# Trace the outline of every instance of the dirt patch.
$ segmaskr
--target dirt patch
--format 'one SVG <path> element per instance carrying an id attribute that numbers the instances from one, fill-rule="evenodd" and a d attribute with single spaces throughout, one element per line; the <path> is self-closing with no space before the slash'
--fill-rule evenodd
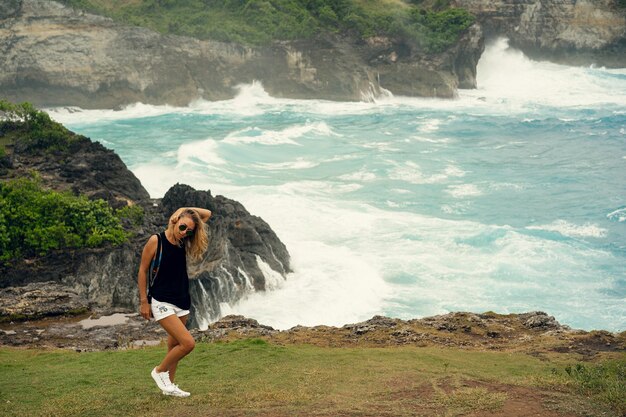
<path id="1" fill-rule="evenodd" d="M 381 395 L 380 402 L 391 401 L 396 404 L 404 404 L 404 410 L 396 410 L 394 415 L 401 416 L 481 416 L 524 417 L 531 416 L 554 417 L 577 417 L 581 415 L 571 410 L 572 397 L 564 393 L 547 391 L 539 388 L 517 386 L 483 381 L 449 378 L 433 381 L 429 384 L 414 385 L 411 381 L 398 380 L 393 392 L 386 396 Z M 372 413 L 361 414 L 370 416 L 381 415 L 379 411 L 371 410 Z M 592 412 L 584 415 L 594 415 Z"/>

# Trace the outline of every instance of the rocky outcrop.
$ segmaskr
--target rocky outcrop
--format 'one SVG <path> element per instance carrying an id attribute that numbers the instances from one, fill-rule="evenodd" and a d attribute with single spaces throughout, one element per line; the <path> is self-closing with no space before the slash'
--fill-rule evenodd
<path id="1" fill-rule="evenodd" d="M 488 38 L 502 36 L 510 39 L 510 45 L 521 50 L 530 57 L 577 65 L 589 65 L 593 64 L 610 67 L 626 67 L 626 9 L 613 0 L 455 0 L 455 4 L 468 10 L 475 15 Z"/>
<path id="2" fill-rule="evenodd" d="M 107 247 L 58 250 L 39 258 L 14 260 L 9 264 L 0 264 L 0 288 L 5 288 L 6 293 L 32 301 L 30 284 L 48 282 L 64 287 L 55 289 L 50 293 L 74 294 L 84 301 L 83 305 L 95 310 L 118 308 L 135 311 L 138 307 L 137 273 L 143 247 L 150 235 L 161 231 L 166 227 L 169 217 L 179 206 L 208 207 L 214 214 L 209 223 L 210 245 L 201 263 L 190 265 L 191 294 L 194 305 L 190 322 L 191 326 L 204 325 L 221 315 L 220 303 L 233 303 L 250 292 L 271 289 L 286 279 L 286 275 L 291 271 L 288 251 L 267 223 L 260 218 L 252 215 L 239 203 L 222 196 L 213 197 L 209 191 L 197 191 L 188 186 L 177 184 L 168 191 L 162 200 L 151 200 L 146 190 L 115 153 L 82 136 L 76 136 L 66 150 L 46 151 L 20 150 L 19 144 L 9 148 L 9 165 L 0 180 L 26 176 L 36 171 L 45 187 L 107 200 L 112 205 L 118 207 L 133 204 L 143 207 L 145 214 L 142 225 L 126 225 L 133 236 L 128 242 L 116 247 Z M 27 309 L 22 311 L 0 312 L 0 316 L 21 316 L 26 320 L 58 313 L 44 311 L 34 312 Z M 58 296 L 54 300 L 68 300 L 67 310 L 76 310 L 71 298 Z M 31 295 L 23 297 L 24 291 Z M 19 305 L 28 307 L 28 303 Z"/>
<path id="3" fill-rule="evenodd" d="M 66 286 L 53 282 L 45 282 L 43 283 L 31 283 L 22 287 L 13 287 L 0 289 L 0 322 L 4 322 L 16 320 L 34 319 L 64 315 L 74 315 L 87 312 L 88 308 L 88 304 L 86 300 L 73 291 L 69 290 Z"/>
<path id="4" fill-rule="evenodd" d="M 549 355 L 555 352 L 575 354 L 577 358 L 593 359 L 604 352 L 626 352 L 626 332 L 619 333 L 573 330 L 554 321 L 553 325 L 528 327 L 525 323 L 533 317 L 551 317 L 542 312 L 502 315 L 490 312 L 482 314 L 459 312 L 439 316 L 408 320 L 377 316 L 363 322 L 336 327 L 323 325 L 312 327 L 298 326 L 280 331 L 252 319 L 241 316 L 227 316 L 209 325 L 206 330 L 192 329 L 191 333 L 198 342 L 225 342 L 243 339 L 258 338 L 280 345 L 303 344 L 327 347 L 344 347 L 431 346 L 480 350 L 492 350 L 512 352 L 522 352 L 536 356 Z M 17 322 L 0 324 L 0 345 L 38 347 L 50 347 L 82 350 L 124 349 L 139 346 L 159 344 L 167 338 L 166 332 L 153 320 L 148 322 L 137 314 L 117 314 L 94 316 L 82 316 L 83 320 L 60 318 L 51 318 L 35 322 Z"/>
<path id="5" fill-rule="evenodd" d="M 144 28 L 124 26 L 106 18 L 71 9 L 55 2 L 43 0 L 12 0 L 0 9 L 0 96 L 13 101 L 30 101 L 40 106 L 76 105 L 85 108 L 110 108 L 134 102 L 161 104 L 185 105 L 195 99 L 219 100 L 234 97 L 236 85 L 259 80 L 273 97 L 318 98 L 337 100 L 358 100 L 376 97 L 385 89 L 395 94 L 452 97 L 458 86 L 473 85 L 474 64 L 482 49 L 482 36 L 477 26 L 461 40 L 457 47 L 438 55 L 428 55 L 400 39 L 374 37 L 366 42 L 330 34 L 312 40 L 292 42 L 276 42 L 269 46 L 252 48 L 230 43 L 203 41 L 187 37 L 162 35 Z"/>
<path id="6" fill-rule="evenodd" d="M 10 150 L 10 170 L 4 173 L 4 178 L 17 178 L 27 176 L 33 172 L 37 172 L 44 186 L 57 190 L 71 191 L 77 194 L 83 194 L 93 199 L 100 198 L 104 199 L 113 207 L 117 208 L 149 199 L 149 195 L 135 175 L 129 170 L 118 155 L 100 144 L 79 135 L 75 135 L 67 150 L 47 152 L 35 152 L 20 149 L 20 145 L 12 146 Z"/>
<path id="7" fill-rule="evenodd" d="M 367 63 L 375 71 L 377 84 L 396 95 L 450 98 L 455 96 L 457 88 L 476 88 L 476 65 L 484 49 L 484 40 L 482 31 L 479 25 L 472 25 L 456 44 L 447 50 L 439 54 L 426 54 L 418 49 L 400 40 L 383 37 L 370 38 L 367 42 L 367 46 L 361 53 L 369 56 Z"/>
<path id="8" fill-rule="evenodd" d="M 274 288 L 284 281 L 287 273 L 291 272 L 289 254 L 285 246 L 278 238 L 267 223 L 260 218 L 249 213 L 242 204 L 222 196 L 213 197 L 209 191 L 197 191 L 188 186 L 177 184 L 168 191 L 162 200 L 161 206 L 162 224 L 167 224 L 167 217 L 180 206 L 193 206 L 209 208 L 213 213 L 210 222 L 210 245 L 204 258 L 199 264 L 191 264 L 189 268 L 192 305 L 190 320 L 190 327 L 206 327 L 209 322 L 221 317 L 220 303 L 237 301 L 248 293 Z"/>

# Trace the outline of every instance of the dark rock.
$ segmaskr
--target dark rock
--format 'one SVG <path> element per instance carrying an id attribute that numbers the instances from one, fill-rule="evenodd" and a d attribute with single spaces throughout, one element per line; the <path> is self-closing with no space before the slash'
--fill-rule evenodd
<path id="1" fill-rule="evenodd" d="M 161 213 L 166 223 L 168 215 L 180 206 L 203 207 L 209 208 L 213 213 L 209 223 L 210 243 L 204 259 L 200 263 L 189 265 L 192 306 L 190 322 L 192 326 L 205 327 L 209 321 L 214 320 L 221 315 L 220 302 L 235 302 L 249 292 L 270 289 L 285 278 L 287 273 L 291 272 L 289 252 L 267 223 L 260 218 L 252 215 L 239 203 L 222 196 L 213 197 L 209 191 L 198 191 L 187 185 L 176 184 L 163 196 Z"/>
<path id="2" fill-rule="evenodd" d="M 126 166 L 117 154 L 98 143 L 81 136 L 76 136 L 69 149 L 65 151 L 47 152 L 22 151 L 17 146 L 12 153 L 12 168 L 7 174 L 11 177 L 18 177 L 27 176 L 30 172 L 35 171 L 39 173 L 43 185 L 56 190 L 71 191 L 76 194 L 84 194 L 93 199 L 102 198 L 117 208 L 148 200 L 150 196 L 138 179 Z"/>
<path id="3" fill-rule="evenodd" d="M 383 329 L 389 329 L 395 327 L 403 321 L 396 319 L 390 318 L 383 316 L 376 315 L 372 318 L 366 321 L 354 324 L 348 324 L 343 326 L 344 330 L 345 329 L 351 330 L 355 335 L 361 335 L 373 331 Z"/>
<path id="4" fill-rule="evenodd" d="M 378 315 L 377 315 L 366 321 L 358 323 L 352 324 L 347 324 L 343 326 L 343 328 L 351 330 L 364 332 L 372 330 L 390 328 L 395 327 L 402 321 L 400 320 Z"/>
<path id="5" fill-rule="evenodd" d="M 259 324 L 256 320 L 237 315 L 229 315 L 222 318 L 218 321 L 212 324 L 205 330 L 195 331 L 195 335 L 201 340 L 206 341 L 214 341 L 222 339 L 233 333 L 240 335 L 244 335 L 247 337 L 255 337 L 270 336 L 279 332 L 269 326 Z"/>
<path id="6" fill-rule="evenodd" d="M 259 324 L 257 320 L 249 318 L 239 315 L 229 315 L 222 318 L 218 321 L 210 325 L 210 329 L 231 329 L 235 330 L 240 329 L 258 329 L 260 328 L 268 330 L 274 330 L 271 326 L 263 325 Z"/>
<path id="7" fill-rule="evenodd" d="M 455 324 L 447 322 L 443 322 L 441 323 L 437 323 L 434 327 L 438 330 L 443 331 L 447 331 L 454 332 L 456 329 L 457 331 L 457 326 Z"/>

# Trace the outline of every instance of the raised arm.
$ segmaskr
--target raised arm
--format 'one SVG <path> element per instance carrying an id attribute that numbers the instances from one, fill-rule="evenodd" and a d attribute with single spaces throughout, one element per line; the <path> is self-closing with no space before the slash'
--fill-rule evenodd
<path id="1" fill-rule="evenodd" d="M 205 223 L 208 221 L 212 214 L 213 213 L 209 210 L 204 208 L 198 208 L 192 207 L 191 209 L 197 211 L 202 221 Z"/>

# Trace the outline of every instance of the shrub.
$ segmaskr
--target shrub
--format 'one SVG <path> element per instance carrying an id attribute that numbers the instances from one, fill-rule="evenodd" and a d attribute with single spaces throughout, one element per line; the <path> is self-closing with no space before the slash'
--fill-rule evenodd
<path id="1" fill-rule="evenodd" d="M 438 12 L 421 9 L 417 9 L 412 12 L 412 16 L 413 24 L 426 30 L 427 34 L 424 37 L 426 49 L 432 52 L 439 52 L 444 50 L 453 44 L 457 41 L 461 33 L 471 26 L 476 18 L 464 9 L 452 8 Z"/>
<path id="2" fill-rule="evenodd" d="M 9 263 L 17 258 L 43 256 L 53 250 L 60 250 L 69 248 L 96 247 L 108 243 L 116 245 L 128 240 L 128 233 L 122 228 L 119 210 L 116 214 L 105 200 L 90 201 L 85 197 L 43 189 L 38 179 L 23 178 L 0 183 L 0 263 Z"/>
<path id="3" fill-rule="evenodd" d="M 53 121 L 47 113 L 36 109 L 33 105 L 27 102 L 19 104 L 14 104 L 4 100 L 0 100 L 0 110 L 3 114 L 3 120 L 0 120 L 0 135 L 12 134 L 14 138 L 14 144 L 19 147 L 29 151 L 50 150 L 64 150 L 68 148 L 70 144 L 76 140 L 78 136 L 74 134 L 58 123 Z"/>
<path id="4" fill-rule="evenodd" d="M 143 222 L 145 212 L 142 207 L 135 205 L 130 206 L 126 206 L 122 208 L 115 211 L 115 216 L 119 218 L 121 221 L 125 221 L 134 226 L 140 226 Z"/>

